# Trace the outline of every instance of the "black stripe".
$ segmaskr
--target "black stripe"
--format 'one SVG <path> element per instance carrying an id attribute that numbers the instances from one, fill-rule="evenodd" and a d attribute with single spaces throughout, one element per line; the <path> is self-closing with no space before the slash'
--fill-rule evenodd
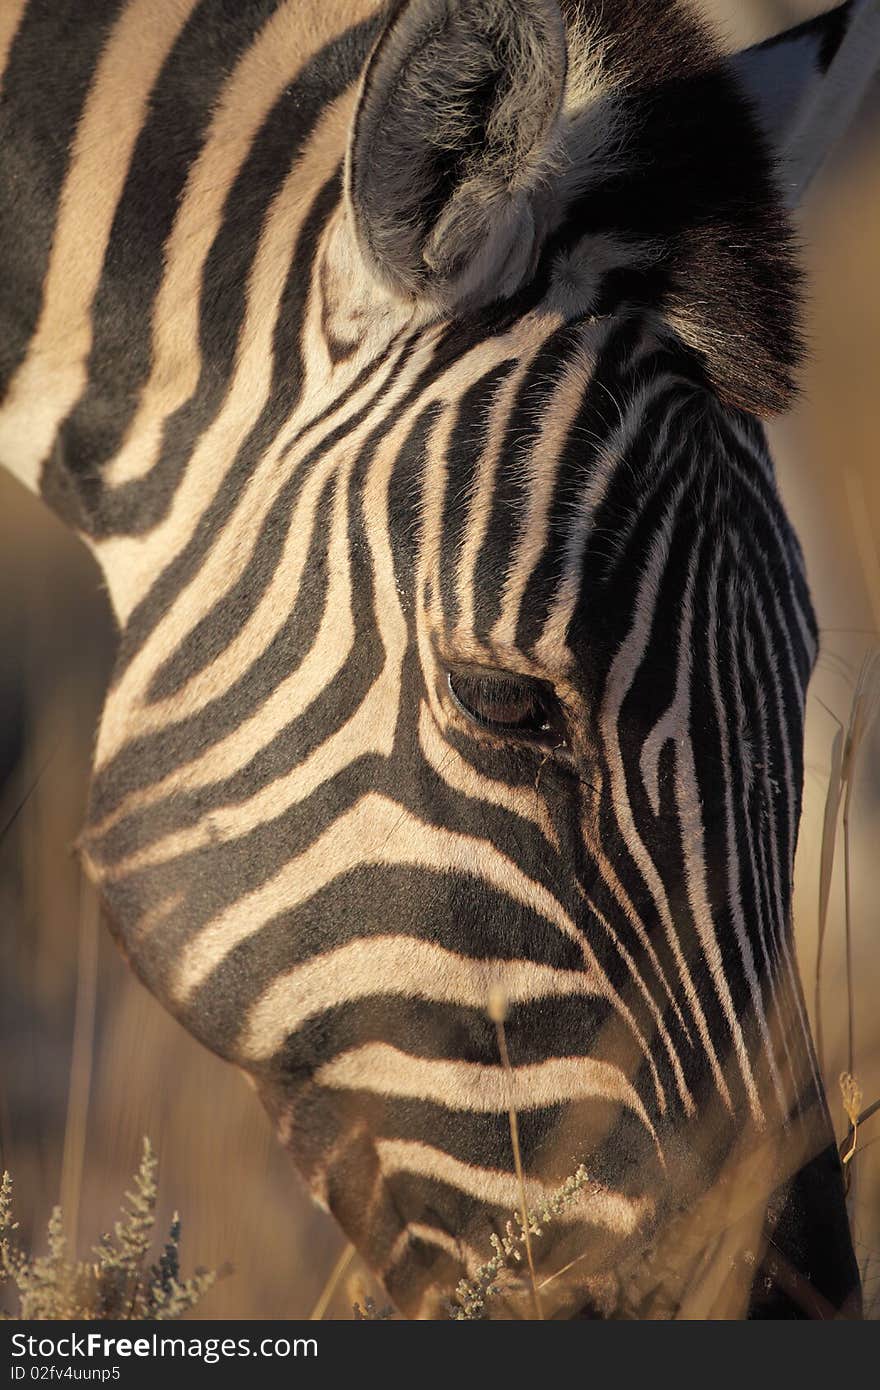
<path id="1" fill-rule="evenodd" d="M 326 583 L 326 536 L 321 527 L 322 518 L 329 520 L 331 495 L 329 482 L 321 500 L 299 597 L 285 623 L 229 689 L 194 714 L 127 743 L 94 779 L 91 816 L 96 820 L 110 813 L 126 794 L 154 784 L 238 729 L 270 696 L 306 655 L 316 634 L 322 611 L 322 583 Z M 267 747 L 259 750 L 244 771 L 218 785 L 202 788 L 194 803 L 209 806 L 219 790 L 219 804 L 244 797 L 301 762 L 357 709 L 380 671 L 383 655 L 374 624 L 371 589 L 366 566 L 360 561 L 363 582 L 358 583 L 358 556 L 353 554 L 352 620 L 361 636 L 355 664 L 349 661 L 320 695 L 320 703 L 289 723 Z M 185 820 L 186 798 L 179 813 Z"/>
<path id="2" fill-rule="evenodd" d="M 192 397 L 165 423 L 160 458 L 148 477 L 105 495 L 101 486 L 101 466 L 117 452 L 151 367 L 151 312 L 161 283 L 165 242 L 171 232 L 180 194 L 206 132 L 212 107 L 235 60 L 254 38 L 252 14 L 219 43 L 211 18 L 217 7 L 207 0 L 194 15 L 168 59 L 157 87 L 150 117 L 138 143 L 114 223 L 94 313 L 94 337 L 87 390 L 61 430 L 63 466 L 76 478 L 82 499 L 82 524 L 92 535 L 143 534 L 162 520 L 200 437 L 218 413 L 227 392 L 245 316 L 248 275 L 271 203 L 329 103 L 355 79 L 376 23 L 371 20 L 352 27 L 315 54 L 279 98 L 264 121 L 226 195 L 221 226 L 209 253 L 202 276 L 199 328 L 202 359 L 200 377 Z M 298 398 L 297 357 L 283 362 L 283 389 L 272 395 L 247 443 L 255 456 L 266 446 Z M 282 310 L 289 316 L 276 329 L 275 349 L 297 343 L 310 274 L 301 262 L 296 283 L 292 272 Z M 327 217 L 334 198 L 326 185 L 317 198 Z M 191 82 L 201 62 L 207 63 L 208 80 Z M 260 0 L 262 14 L 271 13 L 279 0 Z M 278 391 L 282 365 L 276 356 L 273 386 Z M 303 229 L 301 243 L 316 232 L 313 222 Z"/>
<path id="3" fill-rule="evenodd" d="M 228 953 L 188 1001 L 183 1022 L 216 1051 L 226 1054 L 238 1036 L 246 1011 L 281 972 L 351 941 L 389 934 L 413 937 L 479 959 L 525 959 L 558 969 L 584 972 L 581 949 L 536 910 L 526 906 L 475 876 L 403 865 L 363 865 L 337 877 L 303 902 L 260 927 Z M 192 858 L 187 879 L 193 895 L 187 900 L 187 920 L 157 927 L 138 947 L 136 966 L 159 996 L 167 999 L 181 951 L 198 929 L 228 905 L 236 877 L 246 870 L 246 889 L 255 889 L 288 861 L 279 836 L 270 844 L 256 836 L 245 848 L 227 847 Z M 172 872 L 149 869 L 108 890 L 111 905 L 130 896 L 140 906 L 164 900 L 177 885 L 187 886 L 176 863 Z M 303 835 L 310 807 L 298 807 L 300 819 L 289 817 L 282 829 Z M 584 1023 L 597 1016 L 589 999 L 584 1005 Z M 474 931 L 474 910 L 478 900 L 480 932 Z"/>
<path id="4" fill-rule="evenodd" d="M 519 388 L 509 416 L 496 470 L 486 534 L 475 563 L 473 577 L 474 632 L 481 641 L 486 641 L 500 615 L 505 583 L 514 549 L 520 538 L 527 514 L 531 485 L 528 475 L 530 456 L 561 378 L 570 360 L 579 356 L 581 349 L 579 334 L 566 324 L 546 338 L 531 364 Z"/>
<path id="5" fill-rule="evenodd" d="M 281 1078 L 308 1075 L 357 1044 L 384 1043 L 421 1060 L 450 1060 L 494 1066 L 499 1064 L 497 1034 L 485 1008 L 472 1008 L 395 994 L 391 991 L 341 1004 L 328 997 L 326 1007 L 305 1020 L 283 1043 L 265 1066 L 267 1074 Z M 510 1005 L 504 1026 L 513 1066 L 538 1064 L 557 1057 L 588 1057 L 620 1066 L 619 1036 L 610 1005 L 602 998 L 571 994 Z M 651 1088 L 641 1097 L 649 1113 L 655 1102 Z M 258 993 L 237 1001 L 244 1010 L 260 997 Z"/>
<path id="6" fill-rule="evenodd" d="M 99 56 L 123 6 L 123 0 L 93 0 L 87 5 L 64 4 L 62 0 L 30 0 L 11 45 L 0 98 L 0 223 L 0 402 L 16 369 L 23 360 L 38 320 L 61 191 L 68 168 L 73 140 Z"/>
<path id="7" fill-rule="evenodd" d="M 165 659 L 150 683 L 148 700 L 156 702 L 171 695 L 218 656 L 238 634 L 272 582 L 308 472 L 299 469 L 280 491 L 263 521 L 239 581 L 224 593 L 189 633 L 181 646 Z M 303 379 L 301 332 L 308 293 L 308 280 L 303 263 L 315 244 L 339 198 L 338 173 L 320 191 L 302 228 L 282 298 L 273 344 L 273 381 L 269 401 L 241 449 L 231 472 L 239 475 L 244 459 L 256 467 L 261 445 L 266 446 L 278 427 L 280 418 L 291 411 L 299 398 Z M 307 582 L 310 578 L 308 562 L 303 575 Z M 329 516 L 324 512 L 323 521 L 329 524 Z"/>
<path id="8" fill-rule="evenodd" d="M 416 564 L 421 547 L 424 521 L 424 486 L 427 474 L 426 457 L 432 434 L 445 409 L 441 402 L 431 401 L 417 414 L 396 456 L 388 488 L 388 528 L 397 597 L 405 614 L 410 632 L 415 632 L 416 610 L 422 596 L 416 595 Z"/>
<path id="9" fill-rule="evenodd" d="M 281 0 L 259 0 L 237 11 L 203 0 L 188 18 L 166 59 L 152 91 L 147 114 L 136 143 L 113 222 L 93 310 L 93 341 L 88 363 L 88 385 L 62 429 L 65 463 L 76 474 L 95 474 L 118 449 L 137 407 L 140 390 L 149 375 L 152 350 L 152 313 L 164 270 L 164 253 L 190 169 L 203 144 L 216 103 L 232 71 Z"/>
<path id="10" fill-rule="evenodd" d="M 487 371 L 465 392 L 458 403 L 455 423 L 451 430 L 446 452 L 447 479 L 444 494 L 441 530 L 444 560 L 439 577 L 440 593 L 447 630 L 451 631 L 459 620 L 458 584 L 460 576 L 461 552 L 474 500 L 474 491 L 484 453 L 490 415 L 500 389 L 517 365 L 516 359 L 506 358 Z"/>
<path id="11" fill-rule="evenodd" d="M 523 593 L 517 622 L 516 643 L 522 650 L 530 650 L 543 634 L 553 599 L 563 578 L 567 543 L 582 495 L 595 468 L 596 459 L 613 430 L 620 425 L 620 402 L 629 391 L 626 362 L 642 330 L 637 318 L 627 318 L 615 327 L 601 349 L 583 400 L 561 449 L 546 525 L 544 546 Z M 639 433 L 635 444 L 650 448 L 651 435 L 647 424 Z M 619 479 L 630 475 L 625 467 L 617 469 Z M 616 530 L 619 518 L 615 513 L 614 524 Z M 596 517 L 596 526 L 603 529 Z"/>
<path id="12" fill-rule="evenodd" d="M 162 573 L 133 611 L 125 627 L 113 680 L 117 681 L 162 619 L 177 593 L 199 572 L 200 565 L 228 521 L 248 482 L 262 452 L 275 432 L 270 403 L 242 446 L 218 494 L 201 515 L 193 537 Z M 332 430 L 300 460 L 275 505 L 292 507 L 314 469 L 326 455 L 366 420 L 406 364 L 412 345 L 411 341 L 403 346 L 390 374 L 363 407 Z M 384 361 L 371 364 L 376 374 L 380 373 Z M 281 468 L 294 445 L 278 460 Z"/>
<path id="13" fill-rule="evenodd" d="M 552 1187 L 560 1185 L 585 1161 L 594 1181 L 607 1181 L 618 1193 L 636 1198 L 661 1186 L 663 1180 L 655 1143 L 642 1121 L 629 1110 L 600 1098 L 518 1110 L 519 1141 L 524 1170 Z M 340 1104 L 352 1120 L 355 1116 L 374 1140 L 426 1141 L 459 1162 L 512 1175 L 513 1167 L 508 1113 L 463 1111 L 414 1097 L 385 1096 L 367 1091 L 355 1091 L 319 1088 L 296 1107 L 297 1120 L 302 1124 L 305 1112 L 313 1111 L 316 1120 L 328 1109 Z M 585 1205 L 584 1216 L 589 1219 L 589 1207 Z"/>

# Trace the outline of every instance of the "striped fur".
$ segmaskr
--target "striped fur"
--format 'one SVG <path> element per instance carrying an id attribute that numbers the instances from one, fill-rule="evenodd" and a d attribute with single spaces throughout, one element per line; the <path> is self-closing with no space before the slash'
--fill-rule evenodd
<path id="1" fill-rule="evenodd" d="M 707 1268 L 716 1260 L 734 1314 L 796 1315 L 798 1298 L 754 1275 L 769 1221 L 778 1251 L 837 1308 L 859 1297 L 837 1165 L 794 960 L 789 911 L 802 777 L 803 708 L 817 640 L 800 550 L 778 499 L 759 415 L 787 404 L 798 359 L 796 268 L 770 165 L 747 104 L 706 32 L 672 4 L 400 0 L 380 11 L 367 0 L 129 1 L 76 6 L 32 0 L 3 11 L 0 158 L 3 162 L 0 457 L 82 533 L 100 562 L 120 625 L 119 657 L 99 732 L 83 858 L 138 975 L 192 1033 L 252 1076 L 300 1170 L 408 1314 L 434 1316 L 518 1202 L 507 1111 L 516 1105 L 530 1200 L 538 1202 L 583 1162 L 589 1189 L 538 1244 L 542 1275 L 574 1267 L 547 1287 L 548 1310 L 612 1316 L 709 1316 Z M 466 692 L 525 710 L 524 722 L 476 718 Z M 487 1004 L 501 992 L 512 1072 L 504 1071 Z"/>

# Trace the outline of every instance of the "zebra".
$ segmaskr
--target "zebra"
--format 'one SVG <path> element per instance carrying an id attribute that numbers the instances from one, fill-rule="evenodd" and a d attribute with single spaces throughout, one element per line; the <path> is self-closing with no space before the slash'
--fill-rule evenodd
<path id="1" fill-rule="evenodd" d="M 303 1177 L 407 1316 L 441 1317 L 457 1287 L 474 1289 L 519 1212 L 541 1315 L 590 1317 L 858 1316 L 860 1296 L 838 1161 L 794 958 L 790 885 L 801 797 L 804 696 L 818 645 L 802 554 L 780 501 L 760 419 L 786 408 L 797 386 L 800 276 L 788 212 L 815 164 L 814 121 L 778 176 L 745 88 L 775 47 L 744 55 L 739 77 L 694 12 L 668 0 L 246 0 L 7 1 L 0 20 L 1 460 L 85 539 L 101 566 L 119 627 L 118 655 L 97 738 L 88 815 L 77 849 L 132 969 L 186 1029 L 249 1077 Z M 873 3 L 817 29 L 831 76 L 877 50 Z M 524 1281 L 511 1277 L 481 1311 L 497 1316 L 529 1313 Z"/>

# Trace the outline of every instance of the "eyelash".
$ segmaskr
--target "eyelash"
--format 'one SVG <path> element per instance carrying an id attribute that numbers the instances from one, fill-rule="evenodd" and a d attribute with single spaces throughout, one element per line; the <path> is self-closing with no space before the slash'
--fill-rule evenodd
<path id="1" fill-rule="evenodd" d="M 546 747 L 552 741 L 557 747 L 565 744 L 565 728 L 563 715 L 555 695 L 541 683 L 505 673 L 487 672 L 463 672 L 454 670 L 447 673 L 447 684 L 453 704 L 472 723 L 491 732 L 534 742 Z M 496 711 L 505 709 L 515 716 L 518 706 L 521 710 L 519 717 L 500 718 L 488 712 L 494 706 Z"/>

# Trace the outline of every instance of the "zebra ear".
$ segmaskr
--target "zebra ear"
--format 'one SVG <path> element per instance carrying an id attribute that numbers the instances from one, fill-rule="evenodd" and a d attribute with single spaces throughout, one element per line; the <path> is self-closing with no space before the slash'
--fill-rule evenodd
<path id="1" fill-rule="evenodd" d="M 566 28 L 555 0 L 398 0 L 366 68 L 348 152 L 347 183 L 349 207 L 360 251 L 371 273 L 398 297 L 429 300 L 445 308 L 478 305 L 513 294 L 531 275 L 551 219 L 552 181 L 549 177 L 558 154 L 558 121 L 566 77 Z"/>

